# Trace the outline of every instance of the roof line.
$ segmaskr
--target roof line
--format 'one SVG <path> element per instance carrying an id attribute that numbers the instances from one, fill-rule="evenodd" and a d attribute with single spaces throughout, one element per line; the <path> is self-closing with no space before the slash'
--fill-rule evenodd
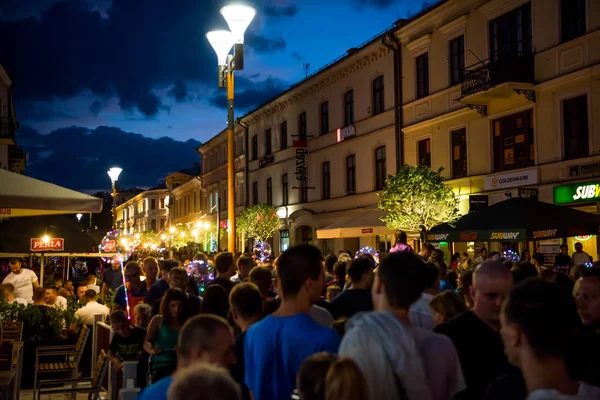
<path id="1" fill-rule="evenodd" d="M 436 0 L 435 3 L 406 19 L 401 18 L 395 21 L 392 25 L 368 39 L 353 49 L 359 50 L 373 43 L 390 32 L 396 31 L 422 17 L 450 0 Z M 243 119 L 292 90 L 303 83 L 316 76 L 347 58 L 355 54 L 357 52 L 347 52 L 321 67 L 314 72 L 290 86 L 270 99 L 255 107 L 243 115 L 240 119 Z"/>

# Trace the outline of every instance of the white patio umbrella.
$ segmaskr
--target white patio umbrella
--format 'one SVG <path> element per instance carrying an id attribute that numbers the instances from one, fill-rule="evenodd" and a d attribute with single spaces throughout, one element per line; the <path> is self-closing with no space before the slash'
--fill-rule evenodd
<path id="1" fill-rule="evenodd" d="M 102 209 L 103 200 L 98 198 L 19 174 L 4 170 L 0 170 L 0 217 L 17 217 L 62 214 L 93 213 L 99 213 Z"/>

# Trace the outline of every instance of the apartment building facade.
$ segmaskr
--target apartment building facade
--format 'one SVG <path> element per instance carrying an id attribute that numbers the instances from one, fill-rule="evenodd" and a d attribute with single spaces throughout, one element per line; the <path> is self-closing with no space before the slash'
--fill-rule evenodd
<path id="1" fill-rule="evenodd" d="M 202 215 L 201 201 L 202 195 L 202 188 L 200 176 L 202 170 L 198 167 L 180 171 L 171 174 L 165 178 L 165 183 L 169 193 L 169 200 L 168 204 L 170 216 L 168 223 L 176 225 L 181 224 L 188 226 L 196 222 Z"/>
<path id="2" fill-rule="evenodd" d="M 0 63 L 0 169 L 8 170 L 17 173 L 21 173 L 25 170 L 26 164 L 26 155 L 22 147 L 17 145 L 15 141 L 15 135 L 19 125 L 15 115 L 12 96 L 12 81 L 4 67 Z"/>
<path id="3" fill-rule="evenodd" d="M 395 33 L 402 44 L 402 103 L 405 162 L 412 165 L 425 164 L 435 169 L 443 167 L 443 175 L 461 198 L 461 213 L 467 213 L 472 205 L 492 204 L 513 196 L 535 196 L 541 201 L 572 206 L 596 213 L 597 190 L 592 197 L 577 198 L 582 188 L 600 183 L 600 115 L 597 111 L 600 97 L 600 2 L 587 0 L 447 0 L 407 23 Z M 597 254 L 596 240 L 588 240 L 586 246 L 590 254 Z M 454 247 L 454 251 L 472 250 L 466 247 Z M 569 246 L 581 238 L 569 239 Z"/>
<path id="4" fill-rule="evenodd" d="M 394 173 L 396 169 L 395 147 L 394 78 L 392 51 L 381 43 L 382 36 L 378 36 L 358 48 L 350 49 L 346 55 L 291 88 L 270 102 L 261 106 L 242 117 L 242 121 L 248 128 L 248 204 L 265 203 L 276 207 L 282 225 L 271 240 L 274 253 L 285 250 L 289 245 L 303 243 L 315 245 L 327 254 L 344 249 L 355 251 L 364 246 L 380 247 L 377 241 L 391 241 L 390 232 L 379 219 L 380 213 L 377 207 L 377 193 L 381 190 L 388 173 Z"/>
<path id="5" fill-rule="evenodd" d="M 149 231 L 159 232 L 167 226 L 168 215 L 167 198 L 169 193 L 167 188 L 158 188 L 144 191 L 132 197 L 120 204 L 115 208 L 116 220 L 116 227 L 125 234 L 134 234 Z"/>
<path id="6" fill-rule="evenodd" d="M 203 165 L 203 172 L 200 178 L 202 195 L 200 208 L 205 219 L 212 225 L 219 226 L 220 237 L 216 246 L 224 250 L 227 246 L 228 224 L 228 210 L 227 197 L 228 193 L 227 170 L 228 157 L 227 152 L 227 130 L 224 130 L 202 145 L 197 150 L 202 155 Z M 234 167 L 235 175 L 235 199 L 236 215 L 240 215 L 246 205 L 246 195 L 247 191 L 246 180 L 245 129 L 241 125 L 235 124 L 235 163 Z M 238 235 L 236 249 L 244 249 L 243 238 Z"/>

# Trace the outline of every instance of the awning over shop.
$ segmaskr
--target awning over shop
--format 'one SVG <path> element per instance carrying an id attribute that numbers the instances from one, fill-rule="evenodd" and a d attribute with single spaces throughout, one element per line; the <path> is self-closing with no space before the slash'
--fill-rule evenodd
<path id="1" fill-rule="evenodd" d="M 60 214 L 97 213 L 101 211 L 103 200 L 98 198 L 29 177 L 4 170 L 0 170 L 0 217 L 15 217 Z"/>
<path id="2" fill-rule="evenodd" d="M 513 198 L 473 212 L 462 217 L 453 227 L 447 224 L 443 224 L 431 229 L 427 237 L 428 242 L 472 242 L 476 241 L 487 242 L 522 242 L 528 240 L 540 240 L 596 234 L 600 233 L 600 215 L 588 213 L 570 208 L 523 198 Z"/>
<path id="3" fill-rule="evenodd" d="M 386 227 L 380 218 L 384 215 L 382 211 L 378 209 L 370 209 L 351 217 L 347 217 L 327 226 L 322 229 L 317 229 L 317 239 L 348 238 L 392 234 L 395 232 Z"/>

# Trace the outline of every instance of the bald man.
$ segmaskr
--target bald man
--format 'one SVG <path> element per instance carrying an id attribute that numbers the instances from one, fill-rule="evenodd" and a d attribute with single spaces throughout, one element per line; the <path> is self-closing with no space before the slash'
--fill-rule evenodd
<path id="1" fill-rule="evenodd" d="M 447 335 L 453 342 L 458 352 L 467 386 L 460 399 L 481 399 L 491 381 L 511 371 L 511 367 L 504 353 L 504 348 L 500 334 L 500 314 L 502 305 L 513 284 L 512 274 L 505 266 L 496 261 L 489 261 L 480 265 L 473 274 L 473 284 L 469 291 L 473 301 L 472 309 L 437 327 L 435 331 Z"/>

